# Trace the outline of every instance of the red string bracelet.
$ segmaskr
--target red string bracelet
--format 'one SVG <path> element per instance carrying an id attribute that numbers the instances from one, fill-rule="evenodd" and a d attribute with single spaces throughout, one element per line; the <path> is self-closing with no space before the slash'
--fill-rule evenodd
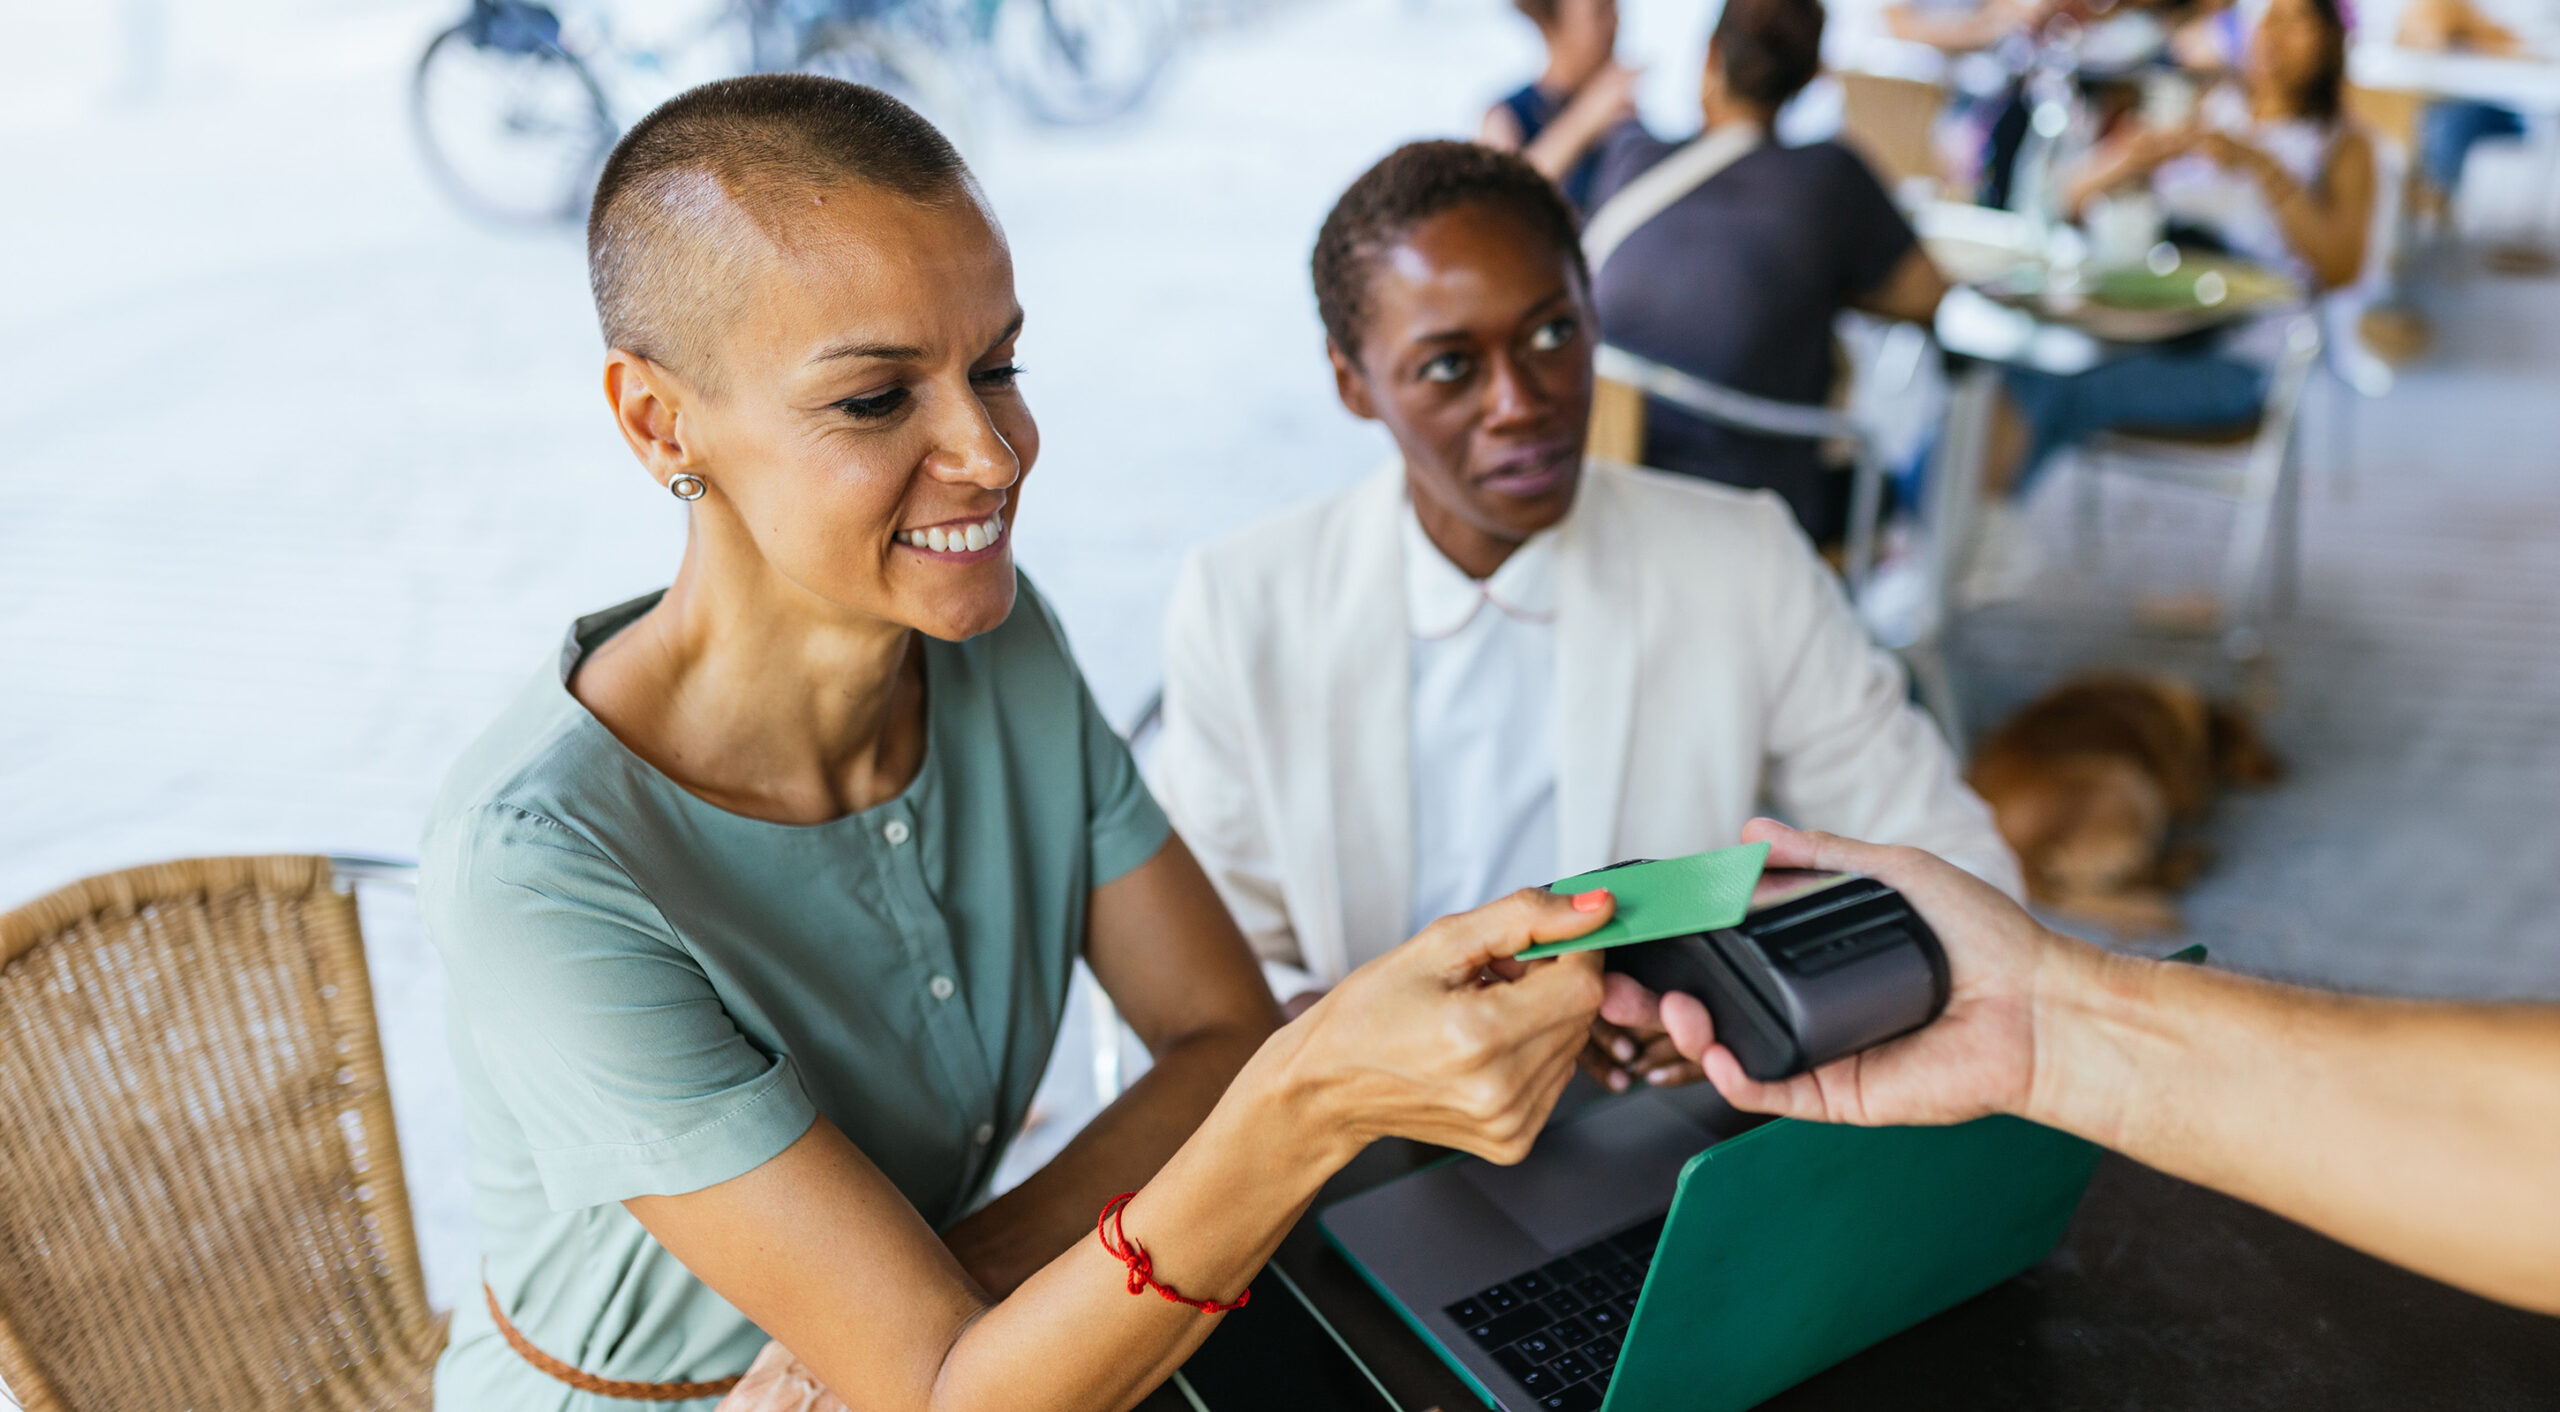
<path id="1" fill-rule="evenodd" d="M 1136 1192 L 1117 1195 L 1103 1207 L 1097 1222 L 1097 1235 L 1104 1249 L 1128 1268 L 1127 1289 L 1134 1296 L 1151 1287 L 1166 1300 L 1187 1306 L 1206 1314 L 1218 1314 L 1243 1308 L 1249 1303 L 1252 1291 L 1249 1286 L 1232 1302 L 1196 1299 L 1185 1296 L 1155 1278 L 1150 1258 L 1143 1248 L 1127 1236 L 1122 1226 L 1122 1214 Z"/>

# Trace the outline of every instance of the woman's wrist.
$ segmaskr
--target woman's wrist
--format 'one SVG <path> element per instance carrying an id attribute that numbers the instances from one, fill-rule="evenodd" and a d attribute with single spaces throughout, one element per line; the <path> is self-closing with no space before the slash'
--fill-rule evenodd
<path id="1" fill-rule="evenodd" d="M 1308 1051 L 1309 1026 L 1292 1021 L 1263 1044 L 1237 1075 L 1212 1118 L 1229 1118 L 1275 1169 L 1304 1174 L 1310 1191 L 1348 1163 L 1367 1143 L 1341 1102 L 1338 1087 L 1330 1081 Z"/>

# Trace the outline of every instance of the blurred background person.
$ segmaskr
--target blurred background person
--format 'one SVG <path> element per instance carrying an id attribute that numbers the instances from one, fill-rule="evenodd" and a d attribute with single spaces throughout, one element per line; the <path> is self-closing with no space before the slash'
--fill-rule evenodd
<path id="1" fill-rule="evenodd" d="M 2432 199 L 2448 203 L 2456 193 L 2471 149 L 2484 140 L 2522 137 L 2526 131 L 2523 116 L 2510 106 L 2481 100 L 2449 97 L 2430 101 L 2420 115 L 2417 156 Z M 2403 47 L 2427 52 L 2465 52 L 2501 57 L 2526 57 L 2527 47 L 2519 34 L 2467 0 L 2414 0 L 2402 10 L 2395 40 Z"/>
<path id="2" fill-rule="evenodd" d="M 1819 0 L 1730 0 L 1717 20 L 1707 48 L 1700 102 L 1705 131 L 1687 144 L 1660 139 L 1631 121 L 1613 132 L 1602 147 L 1590 228 L 1595 245 L 1614 236 L 1593 274 L 1593 298 L 1605 342 L 1720 386 L 1787 403 L 1823 404 L 1835 397 L 1841 372 L 1833 325 L 1846 308 L 1926 323 L 1948 287 L 1882 184 L 1859 156 L 1836 142 L 1781 146 L 1770 133 L 1778 113 L 1819 71 L 1825 16 Z M 1815 441 L 1738 433 L 1655 399 L 1647 405 L 1644 463 L 1663 470 L 1778 493 L 1816 544 L 1835 544 L 1847 530 L 1849 479 Z"/>
<path id="3" fill-rule="evenodd" d="M 1636 73 L 1615 60 L 1619 20 L 1616 0 L 1515 0 L 1515 7 L 1537 27 L 1548 57 L 1540 78 L 1506 96 L 1483 116 L 1478 141 L 1499 151 L 1518 153 L 1557 184 L 1575 209 L 1586 211 L 1597 169 L 1593 146 L 1615 126 L 1633 117 Z"/>
<path id="4" fill-rule="evenodd" d="M 2373 277 L 2374 227 L 2380 208 L 2374 141 L 2342 112 L 2347 34 L 2337 0 L 2272 0 L 2249 41 L 2242 86 L 2209 93 L 2195 124 L 2163 130 L 2130 117 L 2069 182 L 2065 200 L 2074 214 L 2099 197 L 2129 190 L 2149 193 L 2181 243 L 2222 249 L 2291 272 L 2318 298 Z M 2277 315 L 2201 341 L 2129 352 L 2076 375 L 2011 368 L 2005 384 L 2014 408 L 1992 483 L 2023 489 L 2057 452 L 2106 429 L 2131 426 L 2205 430 L 2246 427 L 2259 413 L 2284 316 Z"/>

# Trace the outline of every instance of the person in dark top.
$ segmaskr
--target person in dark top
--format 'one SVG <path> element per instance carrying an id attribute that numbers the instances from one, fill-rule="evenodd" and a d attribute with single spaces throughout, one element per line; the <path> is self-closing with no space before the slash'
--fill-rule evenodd
<path id="1" fill-rule="evenodd" d="M 1538 27 L 1549 58 L 1541 77 L 1504 98 L 1485 114 L 1478 141 L 1499 151 L 1516 152 L 1556 184 L 1576 210 L 1585 214 L 1598 163 L 1593 148 L 1613 128 L 1632 117 L 1636 73 L 1613 60 L 1618 24 L 1617 0 L 1513 0 L 1520 12 Z"/>
<path id="2" fill-rule="evenodd" d="M 1628 121 L 1601 145 L 1590 223 L 1595 257 L 1595 303 L 1605 342 L 1727 388 L 1789 403 L 1829 402 L 1837 377 L 1832 326 L 1847 307 L 1920 323 L 1931 319 L 1947 286 L 1879 181 L 1859 157 L 1834 142 L 1782 147 L 1765 137 L 1777 113 L 1817 72 L 1824 15 L 1818 0 L 1729 0 L 1710 39 L 1701 95 L 1706 132 L 1692 143 L 1666 142 Z M 1733 432 L 1654 399 L 1647 405 L 1644 462 L 1657 468 L 1780 493 L 1817 544 L 1838 542 L 1848 526 L 1848 477 L 1827 463 L 1819 443 Z M 1602 232 L 1630 213 L 1608 209 L 1625 192 L 1629 208 L 1650 206 L 1639 179 L 1676 157 L 1693 172 L 1712 143 L 1724 149 L 1724 165 L 1601 250 Z"/>

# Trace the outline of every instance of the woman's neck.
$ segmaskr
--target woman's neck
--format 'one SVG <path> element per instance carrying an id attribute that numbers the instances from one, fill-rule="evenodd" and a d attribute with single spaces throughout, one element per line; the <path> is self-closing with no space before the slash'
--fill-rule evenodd
<path id="1" fill-rule="evenodd" d="M 1409 483 L 1407 491 L 1423 533 L 1447 560 L 1471 578 L 1478 580 L 1489 579 L 1524 542 L 1501 537 L 1472 524 Z"/>
<path id="2" fill-rule="evenodd" d="M 1768 108 L 1737 98 L 1716 84 L 1704 92 L 1701 98 L 1701 108 L 1704 125 L 1708 131 L 1730 126 L 1748 126 L 1767 131 L 1773 116 Z"/>
<path id="3" fill-rule="evenodd" d="M 569 683 L 573 694 L 626 745 L 692 793 L 731 811 L 780 823 L 814 824 L 876 806 L 903 791 L 921 765 L 925 740 L 921 656 L 913 631 L 895 623 L 852 615 L 784 579 L 755 556 L 751 566 L 726 571 L 698 531 L 689 536 L 683 564 L 661 603 L 598 648 Z"/>
<path id="4" fill-rule="evenodd" d="M 2309 116 L 2307 107 L 2300 96 L 2271 81 L 2251 81 L 2246 90 L 2247 104 L 2252 120 L 2259 123 L 2272 123 L 2303 119 Z"/>

